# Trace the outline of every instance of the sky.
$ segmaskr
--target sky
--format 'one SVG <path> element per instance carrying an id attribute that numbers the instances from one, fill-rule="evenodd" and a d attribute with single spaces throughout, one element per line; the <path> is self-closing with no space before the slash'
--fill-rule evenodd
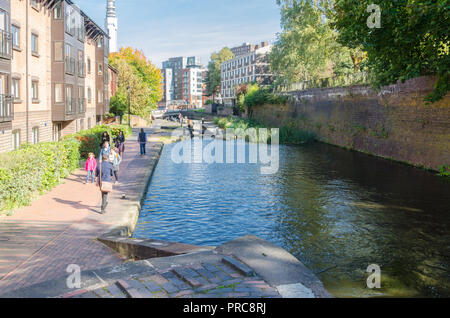
<path id="1" fill-rule="evenodd" d="M 199 56 L 203 65 L 207 65 L 211 53 L 219 50 L 225 46 L 231 47 L 238 46 L 245 42 L 256 44 L 263 41 L 273 42 L 276 38 L 276 34 L 281 31 L 280 26 L 280 12 L 275 0 L 116 0 L 116 4 L 119 22 L 118 41 L 119 47 L 128 46 L 140 49 L 156 66 L 161 67 L 161 62 L 171 57 L 184 56 Z M 77 5 L 100 26 L 104 27 L 107 0 L 73 0 Z"/>

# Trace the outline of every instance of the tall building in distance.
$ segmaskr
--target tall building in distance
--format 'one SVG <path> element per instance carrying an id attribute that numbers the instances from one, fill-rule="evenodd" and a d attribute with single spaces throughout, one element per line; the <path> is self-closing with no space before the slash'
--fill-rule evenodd
<path id="1" fill-rule="evenodd" d="M 111 53 L 117 52 L 118 50 L 118 35 L 117 37 L 118 29 L 118 20 L 116 12 L 115 0 L 107 0 L 107 9 L 106 14 L 105 27 L 108 33 L 110 39 L 109 40 L 109 48 Z"/>
<path id="2" fill-rule="evenodd" d="M 245 43 L 241 46 L 230 49 L 236 56 L 232 59 L 221 64 L 221 93 L 223 101 L 225 105 L 231 107 L 236 105 L 235 87 L 245 83 L 257 83 L 262 86 L 269 85 L 273 79 L 273 75 L 270 71 L 270 65 L 268 60 L 268 56 L 273 46 L 266 42 L 261 42 L 260 44 L 254 45 L 247 43 Z"/>
<path id="3" fill-rule="evenodd" d="M 160 106 L 169 108 L 174 107 L 181 106 L 189 108 L 203 108 L 203 101 L 204 83 L 206 75 L 206 69 L 202 66 L 198 57 L 175 57 L 163 62 L 162 71 L 164 82 L 164 93 Z"/>

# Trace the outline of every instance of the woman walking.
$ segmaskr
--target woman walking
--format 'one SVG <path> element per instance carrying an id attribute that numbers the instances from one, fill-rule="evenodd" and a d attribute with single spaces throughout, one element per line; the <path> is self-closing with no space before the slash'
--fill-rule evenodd
<path id="1" fill-rule="evenodd" d="M 101 140 L 102 138 L 101 143 L 100 147 L 101 146 L 102 147 L 106 141 L 107 142 L 110 143 L 110 137 L 107 131 L 105 131 L 102 135 Z"/>
<path id="2" fill-rule="evenodd" d="M 125 137 L 122 130 L 121 132 L 120 130 L 118 137 L 116 139 L 116 147 L 118 148 L 118 152 L 121 158 L 122 156 L 123 158 L 123 154 L 125 149 Z"/>
<path id="3" fill-rule="evenodd" d="M 114 147 L 113 149 L 112 147 L 111 153 L 109 157 L 109 161 L 113 164 L 113 170 L 115 178 L 115 183 L 116 185 L 119 181 L 118 172 L 119 174 L 119 167 L 122 160 L 121 155 L 120 157 L 118 148 Z"/>
<path id="4" fill-rule="evenodd" d="M 104 154 L 102 160 L 97 168 L 96 175 L 98 179 L 98 185 L 100 189 L 102 197 L 101 214 L 106 214 L 106 208 L 108 204 L 108 195 L 112 190 L 113 187 L 112 182 L 112 176 L 114 175 L 113 170 L 113 165 L 107 160 L 109 159 L 108 155 Z"/>

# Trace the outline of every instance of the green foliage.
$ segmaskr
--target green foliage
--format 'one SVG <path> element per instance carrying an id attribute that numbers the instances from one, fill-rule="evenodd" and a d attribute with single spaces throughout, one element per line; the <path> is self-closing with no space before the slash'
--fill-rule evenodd
<path id="1" fill-rule="evenodd" d="M 206 78 L 207 86 L 207 91 L 208 95 L 212 95 L 215 97 L 220 90 L 221 78 L 221 63 L 229 60 L 234 58 L 234 55 L 229 48 L 225 47 L 217 53 L 216 52 L 212 53 L 208 67 L 207 80 Z"/>
<path id="2" fill-rule="evenodd" d="M 439 175 L 443 177 L 449 177 L 450 179 L 450 165 L 443 165 L 439 167 Z"/>
<path id="3" fill-rule="evenodd" d="M 240 111 L 244 112 L 246 108 L 250 114 L 254 106 L 268 104 L 285 105 L 288 101 L 288 96 L 277 95 L 272 93 L 269 88 L 265 87 L 260 87 L 255 83 L 253 84 L 244 84 L 239 86 L 236 93 L 237 97 L 237 105 Z"/>
<path id="4" fill-rule="evenodd" d="M 205 106 L 206 105 L 214 104 L 214 101 L 210 100 L 208 100 L 205 102 Z"/>
<path id="5" fill-rule="evenodd" d="M 353 48 L 362 47 L 367 53 L 367 65 L 373 76 L 373 84 L 378 87 L 424 75 L 437 75 L 439 79 L 433 93 L 425 99 L 430 102 L 434 102 L 445 96 L 450 87 L 450 59 L 449 50 L 450 42 L 448 34 L 450 22 L 449 0 L 438 0 L 434 1 L 422 0 L 363 0 L 359 1 L 349 0 L 339 0 L 335 2 L 334 10 L 329 12 L 329 16 L 333 21 L 333 26 L 338 30 L 338 41 L 342 44 Z M 371 14 L 367 12 L 367 7 L 374 2 L 381 8 L 381 28 L 369 28 L 367 22 Z"/>
<path id="6" fill-rule="evenodd" d="M 280 144 L 289 144 L 298 145 L 307 143 L 315 141 L 316 138 L 314 134 L 303 130 L 294 122 L 292 122 L 287 125 L 280 128 Z M 268 128 L 263 125 L 257 121 L 252 119 L 245 119 L 229 117 L 217 118 L 217 116 L 214 120 L 215 124 L 219 127 L 223 129 L 241 129 L 245 131 L 250 128 Z"/>
<path id="7" fill-rule="evenodd" d="M 61 179 L 65 178 L 72 172 L 78 168 L 80 159 L 79 150 L 80 145 L 78 141 L 72 139 L 59 142 L 46 143 L 42 143 L 34 145 L 26 145 L 20 149 L 9 153 L 0 154 L 0 214 L 29 204 L 34 197 L 42 193 L 51 189 L 59 183 Z"/>
<path id="8" fill-rule="evenodd" d="M 340 44 L 336 41 L 337 33 L 325 17 L 326 13 L 332 8 L 332 0 L 313 1 L 309 0 L 276 0 L 281 7 L 281 22 L 282 30 L 269 57 L 272 69 L 277 76 L 277 85 L 286 85 L 294 82 L 316 80 L 320 78 L 353 73 L 360 71 L 364 55 L 358 48 L 351 49 Z"/>
<path id="9" fill-rule="evenodd" d="M 128 112 L 128 102 L 127 95 L 125 90 L 118 90 L 115 95 L 111 97 L 110 104 L 110 111 L 117 116 L 122 116 L 126 113 Z"/>

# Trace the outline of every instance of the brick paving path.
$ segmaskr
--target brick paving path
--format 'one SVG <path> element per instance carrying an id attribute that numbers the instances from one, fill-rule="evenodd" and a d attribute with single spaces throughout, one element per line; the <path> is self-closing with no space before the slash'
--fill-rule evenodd
<path id="1" fill-rule="evenodd" d="M 144 157 L 138 155 L 139 147 L 136 134 L 127 141 L 124 159 L 121 165 L 120 182 L 110 200 L 106 215 L 99 215 L 101 200 L 100 193 L 94 184 L 84 185 L 85 173 L 82 169 L 71 176 L 62 184 L 33 202 L 31 206 L 18 210 L 12 217 L 0 218 L 0 295 L 7 292 L 66 275 L 66 267 L 71 264 L 77 264 L 84 270 L 93 269 L 120 264 L 124 261 L 120 256 L 99 242 L 94 239 L 104 233 L 124 217 L 120 206 L 124 204 L 119 201 L 122 193 L 131 196 L 135 195 L 137 189 L 142 188 L 142 180 L 149 166 L 151 154 Z"/>
<path id="2" fill-rule="evenodd" d="M 122 279 L 118 279 L 115 283 L 100 287 L 97 286 L 76 291 L 60 296 L 63 298 L 282 298 L 277 290 L 268 284 L 261 278 L 255 275 L 247 273 L 247 275 L 242 272 L 222 263 L 206 263 L 172 267 L 165 269 L 154 269 L 145 274 L 142 274 L 137 277 L 126 277 Z"/>

